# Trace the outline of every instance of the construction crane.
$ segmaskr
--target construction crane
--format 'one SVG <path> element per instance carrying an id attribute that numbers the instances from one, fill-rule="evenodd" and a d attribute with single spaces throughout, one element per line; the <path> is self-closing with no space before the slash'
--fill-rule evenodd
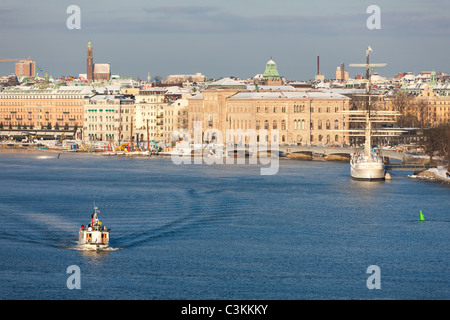
<path id="1" fill-rule="evenodd" d="M 22 75 L 35 77 L 35 61 L 31 60 L 31 57 L 27 58 L 19 59 L 14 59 L 2 57 L 0 57 L 0 62 L 15 62 L 16 64 L 16 76 Z"/>
<path id="2" fill-rule="evenodd" d="M 0 62 L 16 62 L 31 61 L 31 57 L 20 59 L 12 59 L 4 57 L 0 57 Z"/>

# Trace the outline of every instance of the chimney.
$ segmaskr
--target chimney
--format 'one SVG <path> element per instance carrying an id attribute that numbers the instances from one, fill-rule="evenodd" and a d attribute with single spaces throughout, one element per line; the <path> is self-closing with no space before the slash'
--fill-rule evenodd
<path id="1" fill-rule="evenodd" d="M 319 56 L 317 56 L 317 75 L 320 75 L 320 65 Z"/>

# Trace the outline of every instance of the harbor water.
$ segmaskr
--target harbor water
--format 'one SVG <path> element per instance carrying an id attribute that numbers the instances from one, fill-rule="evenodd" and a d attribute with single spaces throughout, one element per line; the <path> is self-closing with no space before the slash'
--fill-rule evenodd
<path id="1" fill-rule="evenodd" d="M 42 152 L 4 152 L 0 153 L 0 299 L 264 299 L 275 300 L 320 299 L 450 299 L 450 185 L 409 179 L 406 172 L 396 173 L 391 181 L 379 182 L 353 181 L 349 175 L 349 164 L 315 161 L 280 160 L 278 174 L 261 176 L 260 165 L 226 165 L 174 164 L 169 157 L 138 158 L 112 157 L 90 154 Z M 80 250 L 76 243 L 80 226 L 90 222 L 94 203 L 100 209 L 99 220 L 110 229 L 110 248 L 99 252 Z M 80 288 L 70 289 L 68 283 L 70 265 L 79 267 Z M 368 289 L 369 266 L 377 266 L 379 288 Z M 421 210 L 426 221 L 418 221 Z"/>

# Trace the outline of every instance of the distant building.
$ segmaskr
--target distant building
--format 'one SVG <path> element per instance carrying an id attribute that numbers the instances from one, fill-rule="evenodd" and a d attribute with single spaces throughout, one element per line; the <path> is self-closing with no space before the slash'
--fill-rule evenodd
<path id="1" fill-rule="evenodd" d="M 189 83 L 198 82 L 206 82 L 207 80 L 206 76 L 205 76 L 200 73 L 196 73 L 195 75 L 169 75 L 166 80 L 167 85 L 168 84 L 173 84 L 191 82 Z"/>
<path id="2" fill-rule="evenodd" d="M 340 67 L 337 67 L 336 72 L 336 80 L 340 81 L 344 81 L 349 79 L 349 74 L 346 70 L 345 72 L 345 66 L 343 62 Z"/>
<path id="3" fill-rule="evenodd" d="M 15 74 L 17 77 L 21 76 L 30 77 L 34 77 L 35 75 L 35 61 L 29 60 L 21 60 L 15 64 Z"/>
<path id="4" fill-rule="evenodd" d="M 87 55 L 87 80 L 88 82 L 97 81 L 108 81 L 112 78 L 111 77 L 110 63 L 98 64 L 94 64 L 93 59 L 93 51 L 92 42 L 90 41 L 88 42 Z"/>
<path id="5" fill-rule="evenodd" d="M 276 63 L 271 59 L 266 63 L 266 67 L 264 72 L 262 76 L 258 82 L 258 84 L 265 85 L 271 85 L 269 86 L 276 85 L 282 85 L 283 83 L 282 79 L 279 74 Z"/>

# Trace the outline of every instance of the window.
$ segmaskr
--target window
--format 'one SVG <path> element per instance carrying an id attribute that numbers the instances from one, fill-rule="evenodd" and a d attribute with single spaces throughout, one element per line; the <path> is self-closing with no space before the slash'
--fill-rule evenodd
<path id="1" fill-rule="evenodd" d="M 339 121 L 336 119 L 334 122 L 334 128 L 335 130 L 339 129 Z"/>
<path id="2" fill-rule="evenodd" d="M 283 120 L 281 122 L 281 130 L 286 130 L 286 122 L 287 121 Z"/>
<path id="3" fill-rule="evenodd" d="M 276 131 L 277 127 L 277 120 L 273 120 L 273 129 L 275 129 Z"/>
<path id="4" fill-rule="evenodd" d="M 268 130 L 269 128 L 269 124 L 268 120 L 265 120 L 264 125 L 264 129 Z"/>
<path id="5" fill-rule="evenodd" d="M 328 118 L 326 121 L 326 130 L 330 130 L 331 126 L 330 121 Z"/>
<path id="6" fill-rule="evenodd" d="M 322 121 L 320 120 L 318 120 L 318 130 L 322 130 Z M 320 139 L 319 141 L 321 141 Z"/>

